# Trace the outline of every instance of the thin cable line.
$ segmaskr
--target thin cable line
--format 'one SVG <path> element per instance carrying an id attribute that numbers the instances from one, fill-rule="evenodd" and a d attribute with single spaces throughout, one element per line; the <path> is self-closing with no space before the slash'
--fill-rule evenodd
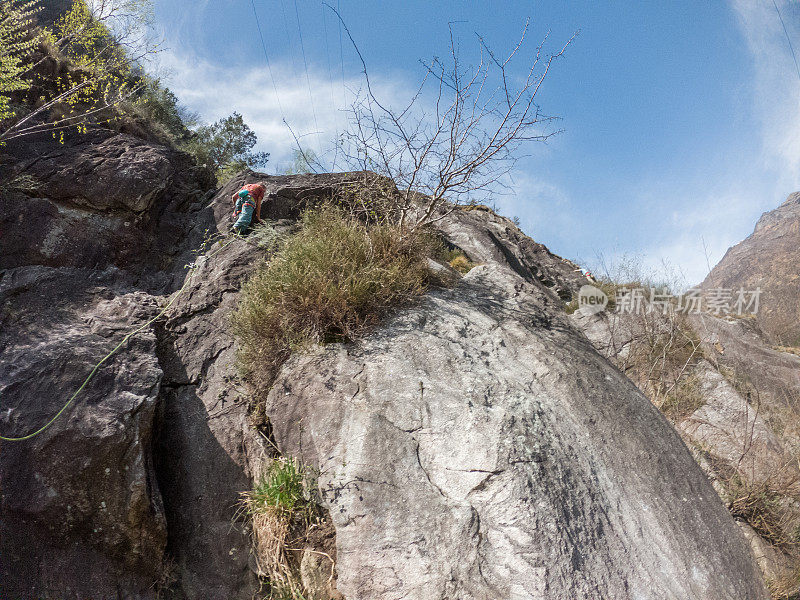
<path id="1" fill-rule="evenodd" d="M 273 74 L 265 42 L 255 6 L 254 0 L 251 0 L 251 4 L 257 28 L 265 58 L 275 94 L 282 120 L 285 120 L 285 116 L 276 83 Z"/>
<path id="2" fill-rule="evenodd" d="M 327 65 L 329 77 L 329 89 L 332 109 L 336 105 L 333 88 L 334 86 L 333 81 L 327 30 L 324 1 L 321 1 L 322 18 L 324 39 L 325 39 Z M 339 140 L 338 123 L 335 122 L 335 137 L 334 156 L 332 164 L 331 171 L 335 172 L 338 157 L 339 145 Z"/>
<path id="3" fill-rule="evenodd" d="M 280 0 L 281 13 L 284 25 L 283 29 L 287 40 L 287 46 L 290 50 L 294 81 L 299 81 L 299 69 L 297 65 L 296 53 L 291 38 L 287 15 L 284 3 L 284 0 Z"/>
<path id="4" fill-rule="evenodd" d="M 337 18 L 338 29 L 339 35 L 340 57 L 341 77 L 343 96 L 343 100 L 346 105 L 346 91 L 345 78 L 343 58 L 343 41 L 341 20 Z M 341 14 L 340 7 L 340 0 L 337 0 L 337 13 Z"/>
<path id="5" fill-rule="evenodd" d="M 773 4 L 778 15 L 780 21 L 782 25 L 794 62 L 799 80 L 800 78 L 800 67 L 788 33 L 787 29 L 783 20 L 779 9 L 775 0 L 773 0 Z"/>
<path id="6" fill-rule="evenodd" d="M 322 148 L 320 140 L 320 133 L 315 110 L 313 97 L 308 70 L 306 56 L 305 52 L 301 26 L 300 27 L 299 12 L 297 5 L 297 0 L 294 0 L 294 4 L 300 43 L 307 83 L 316 133 L 319 155 L 321 159 L 322 153 Z"/>

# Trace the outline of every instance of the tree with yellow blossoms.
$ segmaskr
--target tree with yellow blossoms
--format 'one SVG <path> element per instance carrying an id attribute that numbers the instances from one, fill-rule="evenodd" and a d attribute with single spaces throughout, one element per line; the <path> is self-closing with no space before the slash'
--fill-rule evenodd
<path id="1" fill-rule="evenodd" d="M 72 128 L 83 132 L 89 124 L 108 122 L 116 117 L 116 107 L 134 98 L 144 84 L 142 64 L 160 48 L 150 35 L 152 8 L 149 0 L 73 0 L 66 10 L 49 27 L 36 23 L 39 0 L 0 0 L 0 127 L 0 142 L 38 133 L 49 132 L 63 140 L 63 132 Z M 42 67 L 54 63 L 59 66 L 55 74 Z"/>

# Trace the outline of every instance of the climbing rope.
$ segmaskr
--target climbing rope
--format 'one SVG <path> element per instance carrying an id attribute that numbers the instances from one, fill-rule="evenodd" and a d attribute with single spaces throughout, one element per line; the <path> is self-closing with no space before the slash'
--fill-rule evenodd
<path id="1" fill-rule="evenodd" d="M 66 410 L 94 376 L 101 366 L 113 356 L 130 338 L 148 327 L 163 316 L 188 287 L 191 278 L 194 271 L 237 239 L 242 237 L 235 233 L 229 241 L 209 255 L 204 257 L 205 259 L 200 265 L 194 262 L 184 266 L 189 270 L 182 286 L 174 296 L 156 316 L 127 334 L 117 346 L 97 363 L 81 385 L 53 417 L 41 427 L 28 435 L 17 437 L 8 437 L 0 435 L 0 440 L 10 442 L 19 442 L 28 440 L 40 434 L 52 425 Z"/>

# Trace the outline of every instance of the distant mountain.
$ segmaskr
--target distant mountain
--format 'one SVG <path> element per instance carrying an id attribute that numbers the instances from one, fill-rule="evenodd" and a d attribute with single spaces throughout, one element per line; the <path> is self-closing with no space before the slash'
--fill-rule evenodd
<path id="1" fill-rule="evenodd" d="M 780 207 L 761 216 L 752 235 L 730 249 L 702 284 L 703 289 L 720 288 L 755 290 L 759 286 L 763 292 L 760 299 L 759 320 L 762 328 L 779 344 L 787 346 L 800 346 L 800 191 L 790 195 Z"/>

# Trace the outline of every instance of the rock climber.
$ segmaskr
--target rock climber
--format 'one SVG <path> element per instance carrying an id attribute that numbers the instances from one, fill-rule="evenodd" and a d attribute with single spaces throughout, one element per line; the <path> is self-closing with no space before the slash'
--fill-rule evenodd
<path id="1" fill-rule="evenodd" d="M 253 221 L 257 224 L 261 222 L 260 216 L 261 204 L 265 194 L 266 186 L 262 181 L 257 183 L 245 185 L 233 194 L 232 198 L 234 206 L 233 218 L 236 220 L 232 228 L 241 235 L 246 231 Z"/>

